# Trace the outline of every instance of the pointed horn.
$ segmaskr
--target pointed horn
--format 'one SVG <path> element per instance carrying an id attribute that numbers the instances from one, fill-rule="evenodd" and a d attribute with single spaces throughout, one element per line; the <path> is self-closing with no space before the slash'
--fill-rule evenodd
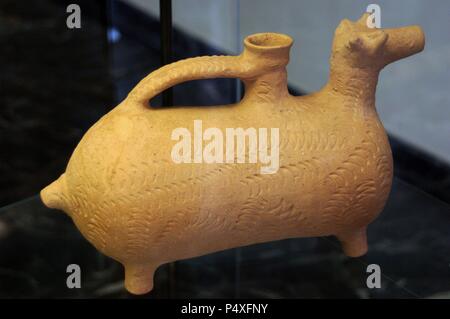
<path id="1" fill-rule="evenodd" d="M 356 22 L 356 24 L 363 25 L 361 26 L 366 26 L 367 28 L 367 19 L 369 18 L 370 14 L 367 12 L 365 12 Z"/>

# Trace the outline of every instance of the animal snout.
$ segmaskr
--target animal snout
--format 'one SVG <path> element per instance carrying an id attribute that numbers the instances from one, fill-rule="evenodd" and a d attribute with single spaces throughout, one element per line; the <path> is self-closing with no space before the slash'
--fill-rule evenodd
<path id="1" fill-rule="evenodd" d="M 405 27 L 390 29 L 385 29 L 385 31 L 388 35 L 388 39 L 386 45 L 386 64 L 393 62 L 402 58 L 405 58 L 409 56 L 420 52 L 424 49 L 425 41 L 425 36 L 423 31 L 421 27 L 417 26 L 409 26 Z"/>

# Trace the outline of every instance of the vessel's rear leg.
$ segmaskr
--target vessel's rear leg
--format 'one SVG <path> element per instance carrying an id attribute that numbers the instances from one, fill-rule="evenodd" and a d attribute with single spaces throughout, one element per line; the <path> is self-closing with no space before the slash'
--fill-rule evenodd
<path id="1" fill-rule="evenodd" d="M 347 256 L 352 257 L 358 257 L 364 255 L 368 251 L 367 240 L 366 227 L 362 227 L 362 228 L 338 234 L 337 237 L 341 243 L 343 251 Z"/>
<path id="2" fill-rule="evenodd" d="M 146 264 L 134 265 L 128 264 L 130 265 L 125 265 L 125 288 L 131 293 L 139 295 L 144 294 L 150 292 L 153 288 L 153 283 L 154 273 L 157 267 L 151 264 Z"/>

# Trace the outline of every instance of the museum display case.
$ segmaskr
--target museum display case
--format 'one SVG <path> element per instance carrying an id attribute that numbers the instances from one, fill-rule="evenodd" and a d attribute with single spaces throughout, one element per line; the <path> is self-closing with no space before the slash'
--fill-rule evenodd
<path id="1" fill-rule="evenodd" d="M 9 0 L 0 4 L 0 18 L 3 65 L 0 122 L 2 148 L 0 214 L 0 298 L 450 298 L 450 115 L 446 93 L 449 81 L 446 47 L 448 20 L 416 1 L 393 4 L 383 0 L 374 8 L 371 3 L 291 1 L 278 5 L 271 1 L 179 1 L 133 0 L 78 1 L 81 17 L 78 27 L 72 2 L 46 0 L 28 7 Z M 249 172 L 232 166 L 232 173 L 217 175 L 213 181 L 195 177 L 207 175 L 211 167 L 204 163 L 192 170 L 182 189 L 169 187 L 167 194 L 142 205 L 142 199 L 128 202 L 123 198 L 138 198 L 142 192 L 132 181 L 145 181 L 155 193 L 164 183 L 151 184 L 148 180 L 177 183 L 176 177 L 184 174 L 174 163 L 154 165 L 154 174 L 147 179 L 145 170 L 138 168 L 148 158 L 164 162 L 170 146 L 158 136 L 172 125 L 189 127 L 202 115 L 216 127 L 274 125 L 294 135 L 303 127 L 316 132 L 298 153 L 281 142 L 281 159 L 301 160 L 310 155 L 322 164 L 316 179 L 307 176 L 314 167 L 308 162 L 298 180 L 291 169 L 278 181 L 271 179 L 270 196 L 264 192 L 265 179 L 253 203 L 247 204 L 252 193 L 250 184 L 236 183 Z M 376 105 L 376 113 L 367 108 L 342 114 L 337 110 L 348 101 L 319 95 L 329 78 L 341 72 L 347 58 L 340 59 L 341 53 L 362 70 L 400 60 L 384 68 L 376 85 L 366 73 L 359 82 L 355 73 L 341 87 L 341 76 L 329 88 L 333 92 L 343 89 L 360 98 L 366 88 L 373 95 L 361 105 Z M 124 283 L 124 268 L 117 257 L 123 243 L 127 261 L 147 261 L 145 253 L 130 253 L 130 246 L 152 251 L 164 235 L 168 244 L 155 253 L 161 262 L 155 270 L 153 286 L 148 290 L 147 277 L 138 272 L 139 283 Z M 181 236 L 183 213 L 167 225 L 163 223 L 171 208 L 182 211 L 178 198 L 194 216 L 213 207 L 228 214 L 207 213 L 216 231 L 196 227 L 189 236 Z M 278 218 L 261 224 L 255 216 L 261 211 L 285 216 L 312 208 L 315 222 L 299 218 L 308 226 L 303 234 L 290 231 L 291 219 L 277 226 Z M 114 115 L 128 109 L 138 118 L 141 106 L 166 117 L 147 116 L 154 124 L 125 123 L 109 116 L 94 124 L 117 105 Z M 368 252 L 362 240 L 352 246 L 342 235 L 344 223 L 360 226 L 360 215 L 367 230 Z M 244 204 L 251 208 L 246 233 L 222 231 L 228 217 L 242 215 Z M 135 241 L 130 240 L 129 224 L 117 220 L 127 215 L 127 207 L 133 207 L 134 216 L 145 216 L 146 206 L 156 206 L 151 223 L 137 217 Z M 90 127 L 102 127 L 94 141 L 85 142 L 82 157 L 71 154 Z M 256 114 L 219 112 L 213 106 L 235 104 L 255 108 Z M 324 146 L 320 136 L 334 133 L 343 135 L 342 149 Z M 70 177 L 71 194 L 54 184 L 39 196 L 39 192 L 66 172 Z M 381 10 L 381 27 L 366 27 L 371 10 Z M 131 153 L 143 148 L 147 140 L 154 144 L 145 157 Z M 353 142 L 373 138 L 373 144 L 367 151 Z M 216 56 L 186 60 L 152 73 L 166 64 L 199 56 Z M 257 109 L 274 105 L 281 115 Z M 289 108 L 311 108 L 310 112 L 292 113 Z M 280 200 L 294 202 L 284 211 Z M 103 189 L 103 169 L 110 178 Z M 361 166 L 355 165 L 354 157 L 362 155 Z M 334 106 L 334 114 L 320 108 L 324 106 Z M 296 203 L 294 188 L 302 191 Z M 288 70 L 278 72 L 278 62 Z M 243 53 L 244 59 L 229 58 Z M 96 217 L 104 221 L 94 227 Z M 90 212 L 101 206 L 99 215 Z M 449 7 L 445 1 L 434 6 Z M 197 106 L 197 118 L 190 113 Z M 299 96 L 298 105 L 290 96 Z M 285 95 L 290 99 L 279 106 Z M 76 198 L 83 187 L 83 198 Z"/>

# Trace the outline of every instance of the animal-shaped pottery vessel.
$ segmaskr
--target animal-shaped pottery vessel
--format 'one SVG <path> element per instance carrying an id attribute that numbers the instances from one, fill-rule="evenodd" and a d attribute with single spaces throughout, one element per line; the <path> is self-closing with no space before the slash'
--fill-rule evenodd
<path id="1" fill-rule="evenodd" d="M 179 61 L 156 70 L 141 81 L 120 104 L 91 127 L 75 149 L 64 174 L 40 192 L 43 202 L 49 207 L 63 210 L 71 217 L 83 235 L 100 251 L 122 263 L 125 268 L 125 286 L 131 293 L 142 294 L 152 290 L 154 271 L 161 264 L 240 246 L 288 238 L 336 235 L 348 256 L 360 256 L 367 252 L 366 229 L 382 210 L 390 192 L 393 170 L 391 151 L 386 134 L 375 109 L 375 91 L 380 70 L 389 63 L 419 52 L 424 48 L 424 34 L 418 25 L 392 29 L 371 29 L 366 26 L 367 14 L 355 23 L 344 19 L 336 29 L 332 49 L 329 81 L 320 91 L 296 98 L 288 93 L 286 71 L 292 39 L 287 35 L 272 33 L 253 34 L 245 39 L 243 53 L 238 56 L 206 56 Z M 254 128 L 253 133 L 261 128 L 276 128 L 265 145 L 279 154 L 279 166 L 265 173 L 262 161 L 251 162 L 249 158 L 258 154 L 249 154 L 240 162 L 235 155 L 222 163 L 218 159 L 225 157 L 223 146 L 215 148 L 216 161 L 194 160 L 190 163 L 174 161 L 174 131 L 177 127 L 193 133 L 199 120 L 203 128 L 215 128 L 208 138 L 217 140 L 229 128 Z M 163 90 L 184 81 L 217 77 L 238 77 L 245 83 L 245 96 L 238 104 L 208 107 L 183 107 L 156 109 L 149 107 L 148 101 Z"/>

